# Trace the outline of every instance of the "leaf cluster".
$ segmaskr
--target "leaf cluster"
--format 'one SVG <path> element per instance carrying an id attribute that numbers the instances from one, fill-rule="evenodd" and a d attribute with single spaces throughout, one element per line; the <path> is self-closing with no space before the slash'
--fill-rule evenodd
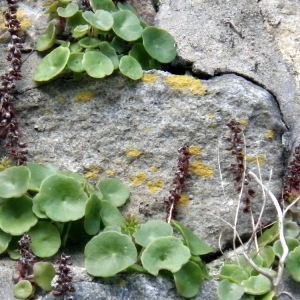
<path id="1" fill-rule="evenodd" d="M 171 62 L 176 56 L 175 40 L 167 31 L 153 26 L 149 26 L 139 18 L 133 7 L 126 3 L 117 2 L 116 6 L 112 0 L 90 0 L 92 11 L 84 11 L 85 7 L 70 0 L 59 0 L 48 3 L 49 7 L 46 12 L 50 15 L 50 20 L 59 18 L 61 27 L 67 39 L 57 39 L 57 27 L 53 21 L 48 26 L 44 35 L 40 37 L 36 47 L 38 51 L 46 51 L 58 44 L 60 45 L 45 56 L 34 72 L 34 80 L 39 82 L 50 80 L 65 71 L 73 72 L 74 79 L 81 79 L 84 72 L 94 78 L 102 78 L 111 74 L 117 69 L 124 75 L 134 80 L 141 79 L 144 70 L 155 69 L 161 69 L 161 65 Z"/>

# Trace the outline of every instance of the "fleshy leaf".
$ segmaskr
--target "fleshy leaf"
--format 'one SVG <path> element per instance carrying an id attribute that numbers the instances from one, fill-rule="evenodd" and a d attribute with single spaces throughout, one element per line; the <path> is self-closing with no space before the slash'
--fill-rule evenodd
<path id="1" fill-rule="evenodd" d="M 261 295 L 271 291 L 272 287 L 270 280 L 266 277 L 260 274 L 256 276 L 252 276 L 248 279 L 241 282 L 241 285 L 245 288 L 245 292 L 254 295 Z"/>
<path id="2" fill-rule="evenodd" d="M 108 178 L 101 180 L 97 185 L 102 194 L 104 199 L 110 202 L 117 207 L 119 207 L 123 205 L 129 197 L 130 196 L 130 192 L 127 186 L 124 184 L 119 180 L 112 178 Z"/>
<path id="3" fill-rule="evenodd" d="M 59 46 L 59 47 L 55 49 L 43 58 L 41 62 L 35 70 L 33 74 L 33 76 L 34 80 L 39 82 L 46 81 L 47 81 L 53 78 L 59 74 L 65 67 L 68 61 L 69 56 L 70 52 L 69 48 L 63 46 Z"/>
<path id="4" fill-rule="evenodd" d="M 169 63 L 176 58 L 176 49 L 175 45 L 176 43 L 173 37 L 168 32 L 163 29 L 151 26 L 150 27 L 145 28 L 142 35 L 143 39 L 143 43 L 145 48 L 149 55 L 158 61 L 162 63 Z"/>
<path id="5" fill-rule="evenodd" d="M 15 260 L 20 258 L 21 256 L 21 254 L 16 251 L 19 247 L 18 242 L 22 237 L 22 235 L 18 236 L 13 236 L 8 246 L 7 250 L 7 254 L 8 254 L 10 258 Z"/>
<path id="6" fill-rule="evenodd" d="M 95 235 L 99 232 L 101 223 L 100 213 L 101 205 L 100 199 L 94 194 L 92 194 L 88 200 L 86 204 L 85 210 L 85 214 L 84 227 L 87 234 L 91 235 Z"/>
<path id="7" fill-rule="evenodd" d="M 300 282 L 300 246 L 299 246 L 289 253 L 289 254 L 286 261 L 286 269 L 287 271 L 296 282 Z"/>
<path id="8" fill-rule="evenodd" d="M 75 52 L 70 54 L 69 59 L 67 63 L 67 67 L 71 69 L 74 72 L 83 72 L 84 70 L 84 69 L 82 65 L 83 53 L 82 53 Z"/>
<path id="9" fill-rule="evenodd" d="M 78 10 L 74 15 L 66 19 L 66 28 L 69 28 L 71 31 L 73 33 L 76 27 L 80 25 L 86 25 L 88 24 L 84 18 L 82 16 L 82 11 L 80 10 Z"/>
<path id="10" fill-rule="evenodd" d="M 189 298 L 196 296 L 199 292 L 200 287 L 201 283 L 203 280 L 199 266 L 195 263 L 191 261 L 189 261 L 189 262 L 182 266 L 182 268 L 177 272 L 173 274 L 176 287 L 177 291 L 182 297 Z"/>
<path id="11" fill-rule="evenodd" d="M 165 269 L 170 271 L 173 273 L 178 272 L 184 264 L 188 262 L 191 256 L 189 248 L 183 245 L 183 243 L 178 239 L 174 237 L 160 237 L 151 242 L 147 247 L 142 254 L 141 259 L 144 268 L 151 274 L 157 276 L 160 269 Z"/>
<path id="12" fill-rule="evenodd" d="M 49 257 L 54 255 L 60 249 L 61 243 L 60 234 L 58 230 L 55 226 L 48 222 L 40 221 L 33 227 L 32 227 L 28 233 L 30 235 L 32 242 L 30 246 L 33 252 L 36 256 L 43 257 Z"/>
<path id="13" fill-rule="evenodd" d="M 14 166 L 6 169 L 4 171 L 0 172 L 0 197 L 5 198 L 19 197 L 26 193 L 27 190 L 29 185 L 30 176 L 30 172 L 27 168 L 23 166 L 19 166 L 19 167 Z"/>
<path id="14" fill-rule="evenodd" d="M 18 198 L 12 198 L 8 199 L 4 202 L 0 208 L 0 227 L 3 231 L 12 235 L 21 235 L 28 231 L 30 228 L 36 224 L 38 220 L 32 211 L 32 199 L 24 195 Z"/>
<path id="15" fill-rule="evenodd" d="M 61 174 L 56 174 L 47 178 L 42 182 L 39 194 L 34 197 L 33 201 L 37 203 L 38 208 L 43 212 L 51 219 L 55 221 L 62 222 L 67 222 L 76 220 L 84 217 L 85 205 L 88 198 L 86 194 L 82 185 L 74 179 Z"/>
<path id="16" fill-rule="evenodd" d="M 222 267 L 219 275 L 220 279 L 226 279 L 232 282 L 238 283 L 239 284 L 244 280 L 248 279 L 250 276 L 246 270 L 242 267 L 237 265 L 231 264 L 226 264 L 222 266 Z"/>
<path id="17" fill-rule="evenodd" d="M 124 40 L 117 36 L 115 36 L 110 44 L 115 50 L 118 54 L 120 54 L 125 53 L 128 48 L 128 43 Z"/>
<path id="18" fill-rule="evenodd" d="M 57 12 L 59 16 L 64 18 L 68 18 L 72 16 L 77 12 L 79 8 L 77 4 L 72 2 L 71 1 L 64 9 L 63 7 L 59 7 L 57 8 Z"/>
<path id="19" fill-rule="evenodd" d="M 108 42 L 101 42 L 99 46 L 100 49 L 102 53 L 108 57 L 112 62 L 113 63 L 114 69 L 118 69 L 119 65 L 119 60 L 115 50 L 112 46 L 110 46 Z"/>
<path id="20" fill-rule="evenodd" d="M 90 3 L 94 11 L 102 9 L 110 12 L 115 10 L 115 6 L 112 0 L 100 0 L 102 1 L 96 0 L 90 0 Z"/>
<path id="21" fill-rule="evenodd" d="M 116 225 L 121 227 L 124 226 L 124 220 L 121 213 L 120 212 L 111 202 L 105 200 L 101 200 L 101 208 L 100 213 L 101 219 L 105 227 L 106 226 L 111 226 Z"/>
<path id="22" fill-rule="evenodd" d="M 55 275 L 55 269 L 52 264 L 51 264 L 47 262 L 38 262 L 34 264 L 33 269 L 33 275 L 34 279 L 38 286 L 40 286 L 43 290 L 47 291 L 51 291 L 52 289 L 51 282 L 53 279 Z"/>
<path id="23" fill-rule="evenodd" d="M 119 68 L 122 74 L 128 77 L 133 80 L 137 80 L 141 78 L 143 75 L 143 71 L 141 66 L 138 62 L 137 60 L 130 56 L 123 56 L 120 61 L 120 63 Z"/>
<path id="24" fill-rule="evenodd" d="M 75 29 L 74 27 L 73 37 L 78 39 L 79 38 L 80 38 L 87 34 L 88 30 L 89 30 L 89 26 L 87 24 L 85 25 L 78 25 Z M 73 48 L 72 51 L 70 47 L 70 49 L 72 53 L 73 52 Z"/>
<path id="25" fill-rule="evenodd" d="M 143 70 L 148 70 L 152 69 L 151 62 L 153 60 L 152 58 L 145 49 L 144 45 L 141 43 L 136 43 L 129 52 L 129 55 L 136 59 L 139 63 L 141 66 Z"/>
<path id="26" fill-rule="evenodd" d="M 172 223 L 176 229 L 183 237 L 187 246 L 189 247 L 192 254 L 193 255 L 203 255 L 209 253 L 213 251 L 213 249 L 209 246 L 189 229 L 177 221 L 172 221 Z"/>
<path id="27" fill-rule="evenodd" d="M 85 52 L 82 62 L 82 64 L 85 70 L 88 74 L 90 76 L 96 78 L 102 78 L 113 73 L 114 67 L 112 62 L 108 57 L 103 54 L 95 51 Z"/>
<path id="28" fill-rule="evenodd" d="M 273 250 L 273 247 L 269 245 L 268 245 L 260 249 L 259 255 L 263 258 L 263 263 L 262 267 L 267 268 L 269 268 L 274 262 L 275 258 L 275 254 Z"/>
<path id="29" fill-rule="evenodd" d="M 86 37 L 82 39 L 78 42 L 81 47 L 91 49 L 98 47 L 100 42 L 99 39 L 88 37 Z"/>
<path id="30" fill-rule="evenodd" d="M 30 281 L 26 280 L 21 280 L 15 285 L 13 289 L 13 293 L 15 297 L 21 299 L 25 299 L 29 297 L 33 293 L 34 289 Z"/>
<path id="31" fill-rule="evenodd" d="M 37 43 L 36 48 L 37 51 L 44 51 L 51 48 L 54 45 L 56 37 L 56 29 L 54 24 L 52 23 L 50 23 L 47 28 L 45 34 L 40 37 Z"/>
<path id="32" fill-rule="evenodd" d="M 141 225 L 140 229 L 137 229 L 133 235 L 135 239 L 136 243 L 144 247 L 146 247 L 154 240 L 160 237 L 172 236 L 173 234 L 173 229 L 170 225 L 163 221 L 159 220 L 152 220 L 150 221 L 149 221 L 145 224 Z"/>
<path id="33" fill-rule="evenodd" d="M 94 27 L 103 31 L 108 31 L 112 28 L 114 21 L 111 13 L 105 10 L 98 10 L 94 13 L 90 11 L 87 11 L 82 14 L 83 18 Z"/>
<path id="34" fill-rule="evenodd" d="M 0 229 L 0 254 L 1 254 L 7 250 L 5 249 L 7 249 L 10 242 L 12 238 L 12 236 L 10 234 L 6 233 Z"/>
<path id="35" fill-rule="evenodd" d="M 258 244 L 260 247 L 264 247 L 266 245 L 270 244 L 275 241 L 278 237 L 279 232 L 278 227 L 278 222 L 275 222 L 273 226 L 270 228 L 264 231 L 262 235 L 258 238 Z"/>
<path id="36" fill-rule="evenodd" d="M 289 252 L 293 251 L 296 247 L 300 246 L 300 244 L 298 240 L 294 238 L 289 237 L 285 237 L 285 240 L 289 250 Z M 279 257 L 281 257 L 283 252 L 283 251 L 280 240 L 277 240 L 273 245 L 273 249 L 275 254 Z"/>
<path id="37" fill-rule="evenodd" d="M 286 237 L 290 237 L 295 238 L 299 235 L 300 231 L 300 229 L 297 223 L 292 221 L 286 221 L 284 225 L 284 236 Z"/>
<path id="38" fill-rule="evenodd" d="M 120 11 L 113 13 L 113 15 L 114 23 L 112 27 L 117 36 L 127 41 L 134 41 L 141 37 L 143 30 L 143 29 L 137 16 L 131 12 L 127 10 L 123 10 L 125 11 Z"/>
<path id="39" fill-rule="evenodd" d="M 220 300 L 240 300 L 242 296 L 244 293 L 244 287 L 235 283 L 229 281 L 225 279 L 226 280 L 223 280 L 218 284 L 217 293 Z"/>
<path id="40" fill-rule="evenodd" d="M 131 240 L 127 235 L 121 234 L 115 231 L 107 231 L 109 232 L 104 232 L 91 239 L 87 244 L 84 251 L 85 259 L 85 266 L 88 273 L 94 276 L 107 277 L 112 276 L 125 269 L 136 262 L 137 258 L 137 251 L 135 246 Z"/>

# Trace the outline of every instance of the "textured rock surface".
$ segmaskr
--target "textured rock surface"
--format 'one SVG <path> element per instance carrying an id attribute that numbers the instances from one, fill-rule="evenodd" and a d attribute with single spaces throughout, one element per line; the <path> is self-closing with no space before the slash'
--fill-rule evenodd
<path id="1" fill-rule="evenodd" d="M 130 201 L 123 209 L 124 213 L 133 211 L 143 220 L 165 218 L 163 199 L 168 196 L 177 162 L 177 149 L 186 143 L 194 146 L 194 154 L 191 159 L 194 169 L 187 181 L 187 191 L 189 198 L 180 209 L 179 219 L 209 243 L 217 252 L 219 234 L 226 227 L 221 219 L 232 221 L 237 198 L 230 166 L 234 161 L 229 152 L 224 150 L 228 145 L 226 138 L 230 133 L 225 124 L 232 118 L 243 121 L 247 146 L 248 168 L 257 173 L 255 162 L 257 155 L 260 159 L 263 179 L 268 181 L 270 168 L 274 170 L 270 188 L 276 195 L 280 194 L 284 164 L 283 157 L 282 134 L 287 131 L 286 124 L 292 129 L 293 137 L 297 139 L 299 109 L 297 99 L 299 92 L 299 48 L 296 42 L 298 38 L 299 1 L 268 0 L 258 1 L 234 0 L 230 1 L 188 0 L 182 1 L 160 0 L 156 24 L 170 31 L 177 41 L 179 57 L 175 63 L 206 79 L 201 81 L 191 76 L 174 76 L 168 73 L 149 73 L 141 81 L 133 82 L 118 75 L 99 81 L 88 78 L 78 83 L 61 80 L 39 87 L 32 81 L 32 72 L 42 57 L 36 54 L 24 54 L 23 79 L 19 84 L 16 105 L 25 141 L 29 143 L 30 159 L 40 163 L 48 162 L 57 164 L 62 168 L 77 171 L 91 179 L 113 176 L 122 180 L 129 185 L 132 193 Z M 165 279 L 134 275 L 95 282 L 85 274 L 83 256 L 77 255 L 74 269 L 78 292 L 75 299 L 181 299 L 176 294 L 173 283 Z M 39 1 L 21 1 L 22 18 L 26 37 L 25 50 L 31 51 L 39 35 L 43 33 L 46 24 Z M 0 299 L 13 300 L 11 276 L 14 263 L 5 258 L 0 261 Z M 151 1 L 131 1 L 148 22 L 152 23 L 155 12 Z M 216 300 L 216 281 L 203 283 L 202 291 L 195 299 Z M 4 73 L 6 43 L 9 39 L 0 21 L 0 74 Z M 249 233 L 249 215 L 241 214 L 239 232 L 246 237 Z M 227 248 L 233 234 L 227 227 L 223 232 L 222 245 Z M 269 204 L 263 222 L 269 222 L 275 219 L 274 210 Z M 257 195 L 253 202 L 254 211 L 259 212 L 261 196 L 257 187 Z M 226 197 L 221 187 L 218 164 L 218 154 L 220 159 Z M 293 291 L 298 287 L 290 286 L 287 278 L 284 282 L 284 288 Z M 39 299 L 52 299 L 50 295 Z M 0 10 L 5 1 L 0 1 Z M 0 154 L 5 153 L 1 147 Z"/>

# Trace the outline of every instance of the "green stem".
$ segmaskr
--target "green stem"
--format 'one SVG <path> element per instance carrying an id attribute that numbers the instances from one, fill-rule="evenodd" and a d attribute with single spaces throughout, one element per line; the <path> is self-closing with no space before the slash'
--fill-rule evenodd
<path id="1" fill-rule="evenodd" d="M 127 272 L 132 273 L 148 273 L 142 266 L 135 264 L 132 265 L 127 268 Z"/>
<path id="2" fill-rule="evenodd" d="M 72 223 L 70 222 L 66 223 L 68 224 L 64 224 L 64 226 L 62 236 L 62 246 L 65 247 L 66 245 L 67 240 L 68 236 Z"/>

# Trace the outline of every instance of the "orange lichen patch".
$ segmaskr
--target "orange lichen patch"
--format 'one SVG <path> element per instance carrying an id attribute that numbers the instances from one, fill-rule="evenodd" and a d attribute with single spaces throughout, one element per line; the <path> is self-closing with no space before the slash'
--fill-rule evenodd
<path id="1" fill-rule="evenodd" d="M 148 170 L 152 173 L 155 172 L 157 169 L 157 167 L 153 166 Z"/>
<path id="2" fill-rule="evenodd" d="M 265 138 L 270 140 L 274 139 L 274 132 L 271 130 L 266 130 L 265 134 Z"/>
<path id="3" fill-rule="evenodd" d="M 100 168 L 97 166 L 92 166 L 88 168 L 90 169 L 89 170 L 84 176 L 86 179 L 95 180 L 97 180 L 99 177 L 99 172 Z"/>
<path id="4" fill-rule="evenodd" d="M 113 170 L 105 170 L 105 173 L 108 175 L 113 176 L 115 173 L 115 171 Z"/>
<path id="5" fill-rule="evenodd" d="M 187 89 L 192 91 L 193 94 L 203 96 L 205 93 L 205 89 L 202 85 L 201 81 L 190 76 L 189 76 L 173 75 L 175 76 L 170 76 L 165 79 L 164 82 L 169 85 L 172 89 L 176 89 L 185 90 Z"/>
<path id="6" fill-rule="evenodd" d="M 84 92 L 80 92 L 76 95 L 75 99 L 77 102 L 81 102 L 81 103 L 89 101 L 95 98 L 95 93 L 92 91 L 82 91 Z"/>
<path id="7" fill-rule="evenodd" d="M 259 154 L 255 156 L 246 156 L 246 162 L 251 163 L 251 162 L 258 163 L 258 166 L 260 166 L 264 165 L 265 161 L 264 156 L 263 154 Z"/>
<path id="8" fill-rule="evenodd" d="M 189 153 L 194 156 L 200 156 L 203 151 L 203 150 L 196 146 L 193 146 L 193 145 L 189 147 Z"/>
<path id="9" fill-rule="evenodd" d="M 213 175 L 213 171 L 211 167 L 209 166 L 204 165 L 201 161 L 195 161 L 195 162 L 191 164 L 189 170 L 193 173 L 203 178 L 208 178 L 212 176 Z"/>
<path id="10" fill-rule="evenodd" d="M 121 288 L 126 286 L 127 282 L 125 280 L 121 280 L 119 284 L 119 288 L 120 286 Z"/>
<path id="11" fill-rule="evenodd" d="M 145 83 L 152 83 L 156 82 L 158 76 L 156 75 L 158 74 L 144 74 L 142 78 L 140 79 Z"/>
<path id="12" fill-rule="evenodd" d="M 211 119 L 215 117 L 215 114 L 213 113 L 209 113 L 207 116 L 208 119 Z"/>
<path id="13" fill-rule="evenodd" d="M 180 198 L 177 203 L 177 206 L 188 206 L 190 202 L 189 199 L 189 195 L 187 194 L 182 194 Z"/>
<path id="14" fill-rule="evenodd" d="M 63 103 L 65 100 L 66 99 L 62 96 L 59 96 L 57 99 L 58 104 L 59 103 Z"/>
<path id="15" fill-rule="evenodd" d="M 132 185 L 135 185 L 136 186 L 141 184 L 142 183 L 146 181 L 147 177 L 145 172 L 143 172 L 139 173 L 136 177 L 132 176 L 130 176 L 130 178 Z"/>
<path id="16" fill-rule="evenodd" d="M 131 149 L 125 153 L 126 156 L 131 157 L 139 157 L 141 154 L 142 153 L 138 150 L 134 148 Z"/>
<path id="17" fill-rule="evenodd" d="M 152 194 L 156 193 L 157 191 L 163 187 L 164 183 L 162 180 L 159 180 L 155 182 L 148 182 L 147 185 L 150 192 Z"/>
<path id="18" fill-rule="evenodd" d="M 21 31 L 24 31 L 25 30 L 32 25 L 32 23 L 31 19 L 27 18 L 26 17 L 22 11 L 18 10 L 16 14 L 18 20 L 19 20 L 21 27 L 20 26 Z"/>

